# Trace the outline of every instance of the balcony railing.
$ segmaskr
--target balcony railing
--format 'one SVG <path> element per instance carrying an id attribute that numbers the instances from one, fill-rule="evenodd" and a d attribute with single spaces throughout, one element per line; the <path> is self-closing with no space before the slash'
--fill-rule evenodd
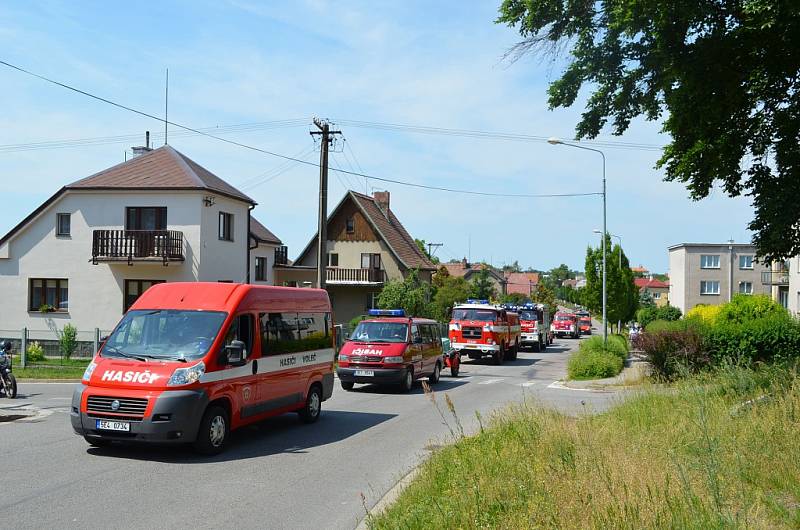
<path id="1" fill-rule="evenodd" d="M 762 281 L 762 285 L 777 286 L 789 286 L 789 271 L 762 271 L 761 275 Z"/>
<path id="2" fill-rule="evenodd" d="M 359 285 L 379 285 L 385 283 L 386 279 L 386 273 L 382 270 L 367 268 L 362 268 L 358 269 L 348 268 L 328 267 L 326 270 L 326 281 L 328 284 Z"/>
<path id="3" fill-rule="evenodd" d="M 121 261 L 130 264 L 137 261 L 160 261 L 166 266 L 170 262 L 183 262 L 185 259 L 183 251 L 183 233 L 179 231 L 166 230 L 93 230 L 92 263 Z"/>
<path id="4" fill-rule="evenodd" d="M 275 265 L 288 265 L 288 250 L 287 246 L 280 246 L 275 248 Z"/>

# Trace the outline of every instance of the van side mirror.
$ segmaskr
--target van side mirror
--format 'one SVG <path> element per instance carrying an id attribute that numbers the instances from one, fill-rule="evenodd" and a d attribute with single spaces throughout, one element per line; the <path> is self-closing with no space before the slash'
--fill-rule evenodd
<path id="1" fill-rule="evenodd" d="M 243 365 L 246 361 L 245 343 L 239 340 L 234 340 L 224 347 L 227 362 L 228 364 L 238 366 Z"/>

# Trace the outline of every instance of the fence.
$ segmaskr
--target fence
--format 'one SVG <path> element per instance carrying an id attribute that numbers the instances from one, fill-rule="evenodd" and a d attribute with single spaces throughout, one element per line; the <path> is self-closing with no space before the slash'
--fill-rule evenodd
<path id="1" fill-rule="evenodd" d="M 26 356 L 28 349 L 32 343 L 36 342 L 42 347 L 45 357 L 63 359 L 63 353 L 61 349 L 60 340 L 62 330 L 55 329 L 39 330 L 25 328 L 21 330 L 0 330 L 0 341 L 10 341 L 12 345 L 12 351 L 20 356 L 20 363 L 22 368 L 26 367 Z M 91 359 L 99 347 L 101 337 L 108 335 L 111 331 L 104 331 L 97 328 L 90 331 L 78 330 L 76 338 L 77 345 L 76 350 L 72 353 L 71 358 L 78 358 Z"/>

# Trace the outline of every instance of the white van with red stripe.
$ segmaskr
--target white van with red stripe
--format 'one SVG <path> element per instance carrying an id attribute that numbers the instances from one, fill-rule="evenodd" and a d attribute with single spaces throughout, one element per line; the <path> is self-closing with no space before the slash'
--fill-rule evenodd
<path id="1" fill-rule="evenodd" d="M 194 282 L 155 284 L 137 300 L 99 350 L 73 394 L 71 416 L 72 429 L 94 447 L 119 442 L 193 443 L 196 450 L 207 455 L 222 452 L 231 430 L 286 412 L 297 412 L 308 424 L 319 419 L 322 402 L 332 396 L 334 348 L 331 309 L 325 290 Z"/>

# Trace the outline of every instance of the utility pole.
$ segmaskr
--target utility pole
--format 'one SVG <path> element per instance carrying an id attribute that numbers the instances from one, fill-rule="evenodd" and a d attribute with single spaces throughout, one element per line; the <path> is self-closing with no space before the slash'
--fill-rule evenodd
<path id="1" fill-rule="evenodd" d="M 321 135 L 320 154 L 320 174 L 319 197 L 318 229 L 317 260 L 317 287 L 324 290 L 326 286 L 327 246 L 327 236 L 326 232 L 327 220 L 328 163 L 328 155 L 330 143 L 332 143 L 331 135 L 341 134 L 341 131 L 330 131 L 330 122 L 318 118 L 314 118 L 313 123 L 319 130 L 310 132 L 311 135 Z"/>
<path id="2" fill-rule="evenodd" d="M 437 248 L 443 246 L 443 243 L 427 243 L 428 249 L 428 253 L 429 257 L 433 258 L 433 254 L 432 250 L 435 246 Z"/>

